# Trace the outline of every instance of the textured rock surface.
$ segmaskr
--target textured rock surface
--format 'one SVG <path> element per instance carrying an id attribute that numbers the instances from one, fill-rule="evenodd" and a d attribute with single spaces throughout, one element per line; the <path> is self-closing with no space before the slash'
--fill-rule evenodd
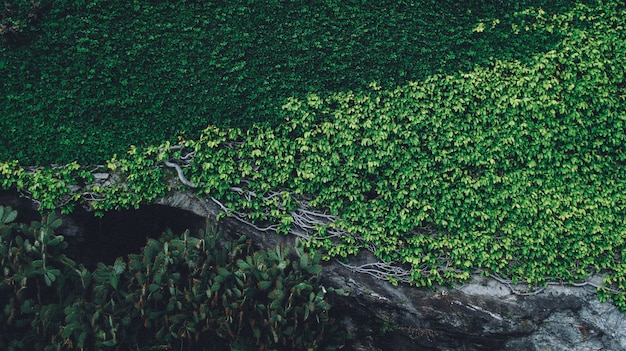
<path id="1" fill-rule="evenodd" d="M 591 288 L 565 286 L 549 286 L 539 294 L 526 296 L 514 295 L 508 287 L 492 279 L 476 277 L 471 283 L 450 290 L 444 289 L 433 291 L 405 286 L 395 286 L 370 276 L 351 272 L 339 264 L 328 262 L 323 271 L 325 285 L 348 290 L 350 296 L 333 298 L 334 314 L 343 321 L 353 338 L 350 348 L 354 350 L 511 350 L 558 350 L 579 351 L 602 350 L 626 350 L 626 313 L 620 313 L 615 306 L 609 303 L 600 303 Z M 294 238 L 259 232 L 232 218 L 224 218 L 220 226 L 234 233 L 245 234 L 260 246 L 269 247 L 279 244 L 292 246 Z M 175 193 L 157 203 L 191 211 L 201 216 L 212 218 L 220 211 L 217 206 L 186 193 Z M 366 262 L 374 258 L 364 255 L 356 259 Z"/>

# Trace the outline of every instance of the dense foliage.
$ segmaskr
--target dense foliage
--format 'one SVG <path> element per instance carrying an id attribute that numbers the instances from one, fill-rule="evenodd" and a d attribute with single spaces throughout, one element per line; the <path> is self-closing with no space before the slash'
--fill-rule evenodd
<path id="1" fill-rule="evenodd" d="M 17 214 L 8 207 L 0 207 L 0 260 L 3 269 L 0 282 L 0 299 L 2 303 L 0 333 L 0 349 L 5 350 L 99 350 L 113 349 L 144 350 L 168 349 L 203 350 L 297 350 L 330 349 L 341 345 L 342 337 L 328 316 L 329 305 L 326 300 L 326 291 L 319 283 L 319 257 L 307 255 L 296 249 L 297 257 L 290 258 L 288 250 L 278 247 L 271 250 L 253 252 L 249 243 L 243 238 L 236 242 L 222 241 L 213 229 L 196 237 L 187 232 L 178 236 L 168 231 L 158 240 L 150 239 L 140 254 L 130 254 L 127 259 L 118 258 L 111 267 L 101 263 L 93 272 L 75 263 L 63 253 L 67 245 L 63 237 L 53 232 L 62 223 L 52 215 L 29 225 L 13 223 Z"/>
<path id="2" fill-rule="evenodd" d="M 307 228 L 308 245 L 331 257 L 346 257 L 363 249 L 371 250 L 385 263 L 409 269 L 411 282 L 424 287 L 468 278 L 476 271 L 538 286 L 549 281 L 577 283 L 596 271 L 608 274 L 600 297 L 612 296 L 621 308 L 626 308 L 626 265 L 623 261 L 626 233 L 625 193 L 626 171 L 626 104 L 624 7 L 611 2 L 593 7 L 581 5 L 566 13 L 549 15 L 541 9 L 522 12 L 532 20 L 524 30 L 556 33 L 564 38 L 555 48 L 528 61 L 496 60 L 492 65 L 453 75 L 440 75 L 387 90 L 374 83 L 369 91 L 337 93 L 324 98 L 314 94 L 289 100 L 280 112 L 283 123 L 272 128 L 259 126 L 246 130 L 208 127 L 199 138 L 140 149 L 134 147 L 125 155 L 111 159 L 106 167 L 119 173 L 118 183 L 101 186 L 83 187 L 90 181 L 88 172 L 75 163 L 55 170 L 23 168 L 16 163 L 6 163 L 0 168 L 4 187 L 15 186 L 32 194 L 39 189 L 42 203 L 49 206 L 83 196 L 96 209 L 104 210 L 118 206 L 134 206 L 164 194 L 178 175 L 162 164 L 178 161 L 190 185 L 197 187 L 198 194 L 221 204 L 231 214 L 281 232 L 292 232 L 303 209 L 327 219 Z M 55 190 L 51 193 L 41 191 L 42 187 Z M 72 184 L 81 191 L 71 192 Z"/>
<path id="3" fill-rule="evenodd" d="M 540 9 L 534 13 L 537 28 L 562 32 L 565 37 L 557 49 L 535 57 L 534 62 L 498 61 L 489 67 L 458 75 L 438 76 L 391 90 L 373 86 L 373 92 L 336 94 L 324 100 L 312 94 L 306 99 L 293 99 L 284 106 L 286 123 L 278 128 L 250 130 L 233 139 L 233 133 L 208 128 L 201 139 L 184 144 L 196 153 L 189 180 L 202 186 L 204 193 L 226 199 L 227 207 L 248 212 L 251 219 L 288 224 L 295 202 L 304 199 L 311 207 L 328 210 L 342 220 L 332 223 L 348 233 L 338 241 L 325 239 L 326 232 L 322 227 L 312 243 L 332 256 L 345 256 L 362 248 L 372 248 L 383 261 L 411 265 L 413 283 L 425 285 L 467 278 L 478 269 L 486 274 L 495 274 L 536 285 L 551 280 L 577 283 L 593 272 L 610 271 L 607 281 L 624 290 L 623 250 L 626 237 L 624 185 L 626 181 L 626 120 L 624 7 L 607 5 L 596 8 L 581 6 L 565 15 L 549 17 Z M 280 197 L 248 196 L 230 191 L 239 186 L 255 194 L 266 194 L 273 190 L 283 191 Z"/>
<path id="4" fill-rule="evenodd" d="M 0 8 L 0 36 L 5 43 L 12 44 L 19 43 L 28 40 L 32 30 L 40 21 L 44 9 L 40 2 L 30 1 L 5 1 L 1 10 Z"/>
<path id="5" fill-rule="evenodd" d="M 130 144 L 141 145 L 157 144 L 165 140 L 174 141 L 179 133 L 193 139 L 208 125 L 248 127 L 253 123 L 279 124 L 282 120 L 276 112 L 289 96 L 303 98 L 311 91 L 323 96 L 339 91 L 364 91 L 372 80 L 389 87 L 441 73 L 472 70 L 475 65 L 485 65 L 493 58 L 527 60 L 533 53 L 549 51 L 560 39 L 562 33 L 522 30 L 535 19 L 518 11 L 530 6 L 541 7 L 550 13 L 561 13 L 572 7 L 570 0 L 478 1 L 436 0 L 420 1 L 348 1 L 326 0 L 311 2 L 298 0 L 257 2 L 244 0 L 215 2 L 199 1 L 121 1 L 113 0 L 79 1 L 39 0 L 38 22 L 31 22 L 32 0 L 10 0 L 3 21 L 18 25 L 20 33 L 0 47 L 0 129 L 0 161 L 18 159 L 27 164 L 58 164 L 76 161 L 83 163 L 101 163 L 115 153 L 124 153 Z"/>
<path id="6" fill-rule="evenodd" d="M 560 38 L 550 49 L 520 60 L 509 54 L 463 72 L 433 75 L 399 86 L 383 79 L 368 88 L 330 94 L 322 88 L 319 93 L 292 97 L 277 111 L 264 104 L 254 105 L 275 115 L 280 124 L 237 128 L 206 127 L 199 136 L 148 147 L 131 147 L 129 152 L 111 159 L 97 171 L 117 171 L 116 183 L 89 185 L 94 175 L 76 162 L 55 168 L 27 168 L 14 161 L 0 164 L 2 186 L 24 190 L 48 208 L 82 199 L 98 210 L 139 204 L 165 194 L 176 178 L 183 179 L 202 196 L 223 206 L 226 212 L 257 225 L 306 237 L 309 247 L 323 252 L 326 258 L 346 258 L 362 250 L 372 250 L 385 264 L 409 271 L 408 281 L 420 286 L 462 281 L 477 272 L 537 286 L 549 282 L 580 283 L 591 273 L 606 273 L 605 285 L 599 289 L 601 298 L 612 297 L 620 308 L 626 309 L 626 193 L 626 71 L 626 10 L 620 1 L 600 1 L 591 6 L 580 4 L 559 14 L 534 7 L 515 12 L 506 27 L 512 38 L 529 32 L 538 38 Z M 502 21 L 487 16 L 472 24 L 473 37 L 501 33 Z M 389 271 L 379 271 L 382 278 L 405 280 Z M 303 214 L 315 219 L 302 225 Z M 306 232 L 293 231 L 298 226 Z"/>

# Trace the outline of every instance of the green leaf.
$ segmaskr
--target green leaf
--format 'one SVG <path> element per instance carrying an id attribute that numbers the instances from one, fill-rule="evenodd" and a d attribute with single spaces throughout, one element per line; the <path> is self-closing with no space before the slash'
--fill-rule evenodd
<path id="1" fill-rule="evenodd" d="M 22 304 L 20 309 L 22 313 L 27 314 L 33 313 L 34 309 L 32 305 L 32 301 L 30 300 L 25 300 Z"/>
<path id="2" fill-rule="evenodd" d="M 262 291 L 266 291 L 266 290 L 270 289 L 273 284 L 273 282 L 272 281 L 268 281 L 262 280 L 264 281 L 259 281 L 257 284 L 260 290 Z"/>
<path id="3" fill-rule="evenodd" d="M 108 347 L 112 347 L 116 345 L 116 341 L 114 340 L 107 340 L 102 342 L 103 345 Z"/>
<path id="4" fill-rule="evenodd" d="M 153 293 L 160 289 L 160 286 L 157 284 L 149 284 L 148 289 L 150 293 Z"/>
<path id="5" fill-rule="evenodd" d="M 303 268 L 307 267 L 309 264 L 309 256 L 305 254 L 304 254 L 300 256 L 300 267 Z"/>
<path id="6" fill-rule="evenodd" d="M 243 270 L 248 270 L 250 267 L 248 263 L 247 263 L 243 260 L 238 260 L 237 263 L 238 267 Z"/>
<path id="7" fill-rule="evenodd" d="M 4 207 L 0 206 L 0 218 L 4 224 L 8 224 L 12 222 L 17 218 L 18 212 L 11 209 L 13 208 L 9 207 Z"/>
<path id="8" fill-rule="evenodd" d="M 126 268 L 126 264 L 121 258 L 117 258 L 114 263 L 113 270 L 114 268 L 114 273 L 115 275 L 119 275 L 123 273 Z"/>
<path id="9" fill-rule="evenodd" d="M 319 274 L 322 270 L 322 266 L 320 265 L 311 265 L 313 266 L 308 266 L 304 267 L 304 270 L 309 273 L 312 274 Z"/>
<path id="10" fill-rule="evenodd" d="M 59 235 L 58 236 L 54 236 L 51 240 L 47 242 L 47 245 L 51 247 L 54 247 L 58 245 L 62 242 L 63 242 L 64 238 L 63 236 Z"/>
<path id="11" fill-rule="evenodd" d="M 45 273 L 44 271 L 44 277 L 45 283 L 49 288 L 56 279 L 56 275 L 55 277 L 52 273 L 46 271 Z"/>
<path id="12" fill-rule="evenodd" d="M 119 279 L 119 275 L 111 275 L 109 278 L 109 282 L 113 288 L 113 289 L 117 290 L 118 289 Z M 151 292 L 153 292 L 152 290 Z"/>
<path id="13" fill-rule="evenodd" d="M 232 273 L 227 269 L 223 267 L 220 267 L 218 270 L 218 272 L 219 276 L 223 278 L 223 279 L 227 279 L 232 276 Z"/>
<path id="14" fill-rule="evenodd" d="M 59 228 L 62 224 L 62 220 L 55 217 L 57 216 L 53 213 L 51 213 L 46 219 L 46 224 L 49 228 L 54 229 L 55 229 Z"/>

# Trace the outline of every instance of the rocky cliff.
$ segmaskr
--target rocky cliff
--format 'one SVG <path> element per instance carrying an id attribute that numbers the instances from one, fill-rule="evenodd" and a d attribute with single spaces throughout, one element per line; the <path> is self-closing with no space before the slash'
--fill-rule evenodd
<path id="1" fill-rule="evenodd" d="M 336 261 L 326 262 L 323 273 L 324 285 L 345 289 L 349 296 L 332 296 L 333 315 L 342 321 L 352 338 L 347 350 L 439 350 L 443 351 L 498 350 L 539 350 L 554 351 L 626 350 L 626 313 L 620 313 L 613 304 L 599 302 L 591 285 L 579 287 L 560 285 L 551 285 L 536 293 L 524 295 L 515 292 L 510 285 L 490 278 L 476 276 L 469 284 L 452 288 L 441 288 L 433 291 L 402 285 L 396 286 L 367 274 L 355 273 Z M 178 226 L 196 227 L 206 219 L 213 220 L 221 209 L 213 203 L 198 198 L 190 193 L 178 192 L 157 201 L 157 204 L 171 208 L 181 221 Z M 288 246 L 294 245 L 294 238 L 259 231 L 228 216 L 220 221 L 220 227 L 230 235 L 247 235 L 260 247 L 272 247 L 278 244 Z M 16 199 L 17 194 L 3 192 L 0 197 L 0 205 L 12 205 L 28 217 L 36 216 L 33 204 L 24 199 Z M 84 228 L 84 212 L 78 211 L 64 221 L 63 233 L 77 237 Z M 353 259 L 359 264 L 374 262 L 374 257 L 363 254 Z M 592 279 L 599 284 L 603 280 L 599 276 Z M 183 217 L 180 210 L 188 211 Z M 161 212 L 154 216 L 165 217 Z"/>

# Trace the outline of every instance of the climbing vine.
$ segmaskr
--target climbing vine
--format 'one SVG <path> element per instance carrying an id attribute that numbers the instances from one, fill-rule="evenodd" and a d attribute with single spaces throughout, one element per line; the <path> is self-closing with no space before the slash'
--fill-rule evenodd
<path id="1" fill-rule="evenodd" d="M 141 149 L 136 147 L 98 168 L 116 178 L 94 186 L 87 182 L 76 192 L 41 194 L 51 206 L 61 196 L 80 197 L 96 210 L 137 205 L 155 199 L 178 185 L 194 189 L 199 196 L 220 206 L 225 212 L 261 230 L 293 234 L 303 238 L 310 249 L 321 252 L 326 259 L 336 258 L 350 268 L 395 282 L 408 282 L 422 287 L 464 281 L 477 272 L 511 283 L 535 287 L 557 282 L 582 285 L 591 273 L 606 274 L 605 286 L 599 287 L 600 298 L 613 298 L 619 307 L 626 310 L 626 270 L 623 259 L 626 236 L 626 153 L 625 36 L 624 27 L 625 9 L 609 2 L 595 7 L 580 5 L 565 14 L 549 16 L 540 9 L 523 13 L 533 19 L 515 30 L 558 31 L 564 38 L 557 48 L 524 61 L 498 60 L 467 73 L 435 76 L 391 89 L 372 83 L 370 91 L 292 98 L 277 113 L 284 122 L 273 128 L 258 126 L 247 130 L 207 127 L 198 138 Z M 14 162 L 0 166 L 4 187 L 14 185 L 32 195 L 34 183 L 51 182 L 50 189 L 64 189 L 59 183 L 70 171 L 89 181 L 78 165 L 50 171 L 24 169 Z M 372 251 L 381 261 L 364 266 L 351 266 L 348 259 L 362 250 Z M 484 23 L 479 32 L 491 30 Z M 79 183 L 68 178 L 65 185 Z"/>

